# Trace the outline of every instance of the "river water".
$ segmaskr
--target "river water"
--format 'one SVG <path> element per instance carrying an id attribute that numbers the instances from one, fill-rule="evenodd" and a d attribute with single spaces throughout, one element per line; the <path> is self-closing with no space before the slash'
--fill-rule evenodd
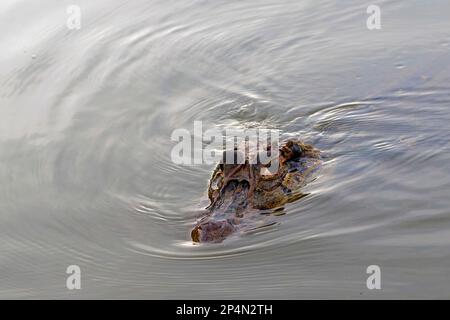
<path id="1" fill-rule="evenodd" d="M 0 298 L 191 298 L 384 298 L 450 298 L 450 2 L 443 0 L 375 1 L 245 1 L 48 0 L 38 1 L 2 0 L 0 6 L 0 260 Z M 273 226 L 217 244 L 193 246 L 188 232 L 207 203 L 206 189 L 213 165 L 180 166 L 171 162 L 171 133 L 180 127 L 191 131 L 197 119 L 207 128 L 273 128 L 281 130 L 282 137 L 298 137 L 325 152 L 324 164 L 316 179 L 304 188 L 308 196 L 285 206 Z M 75 264 L 81 269 L 81 290 L 66 289 L 66 268 Z M 366 267 L 377 264 L 381 271 L 381 290 L 368 290 Z M 370 3 L 381 8 L 381 30 L 369 30 L 366 25 Z M 80 30 L 67 27 L 67 7 L 74 4 L 81 9 Z"/>

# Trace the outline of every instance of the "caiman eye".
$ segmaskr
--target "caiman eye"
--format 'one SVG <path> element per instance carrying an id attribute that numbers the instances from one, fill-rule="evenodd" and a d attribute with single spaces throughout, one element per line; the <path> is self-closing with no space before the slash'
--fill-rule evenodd
<path id="1" fill-rule="evenodd" d="M 210 184 L 210 188 L 213 190 L 217 190 L 219 189 L 221 184 L 223 180 L 223 175 L 221 174 L 216 174 L 212 179 Z"/>
<path id="2" fill-rule="evenodd" d="M 218 183 L 215 179 L 213 182 L 212 180 L 211 187 L 213 190 L 217 190 L 218 188 Z"/>
<path id="3" fill-rule="evenodd" d="M 293 157 L 294 159 L 297 158 L 301 157 L 303 152 L 302 148 L 297 144 L 294 144 L 291 149 L 292 153 L 293 153 Z"/>

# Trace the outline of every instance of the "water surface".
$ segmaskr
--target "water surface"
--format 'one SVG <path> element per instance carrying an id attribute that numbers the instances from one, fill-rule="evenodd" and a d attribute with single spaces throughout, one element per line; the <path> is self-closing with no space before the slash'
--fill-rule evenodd
<path id="1" fill-rule="evenodd" d="M 404 298 L 450 298 L 450 151 L 450 26 L 448 1 L 375 1 L 381 8 L 382 30 L 367 30 L 367 4 L 360 1 L 177 1 L 114 0 L 84 1 L 8 1 L 0 3 L 0 268 L 0 298 Z M 285 207 L 274 226 L 220 244 L 193 246 L 188 232 L 207 203 L 206 188 L 213 165 L 179 166 L 170 160 L 172 130 L 180 128 L 192 129 L 195 120 L 201 120 L 206 128 L 275 128 L 281 130 L 283 138 L 298 137 L 313 144 L 327 155 L 317 179 L 304 189 L 310 195 Z M 82 271 L 82 290 L 69 291 L 66 287 L 66 269 L 70 265 L 79 265 Z M 366 267 L 379 264 L 382 274 L 382 291 L 366 289 Z M 81 30 L 67 29 L 67 5 L 79 5 L 82 11 Z"/>

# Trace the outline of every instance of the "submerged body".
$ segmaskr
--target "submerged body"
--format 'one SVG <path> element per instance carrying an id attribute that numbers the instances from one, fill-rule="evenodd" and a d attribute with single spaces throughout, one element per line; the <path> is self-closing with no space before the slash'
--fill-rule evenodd
<path id="1" fill-rule="evenodd" d="M 310 175 L 321 165 L 320 152 L 311 146 L 296 140 L 288 140 L 280 149 L 278 160 L 279 165 L 276 171 L 271 175 L 263 164 L 251 164 L 247 161 L 243 164 L 218 164 L 211 177 L 208 189 L 208 196 L 211 202 L 207 209 L 207 214 L 199 220 L 191 233 L 192 241 L 197 242 L 220 242 L 235 232 L 251 228 L 253 223 L 252 217 L 261 214 L 261 210 L 278 208 L 289 202 L 295 201 L 301 197 L 300 188 L 305 185 Z"/>

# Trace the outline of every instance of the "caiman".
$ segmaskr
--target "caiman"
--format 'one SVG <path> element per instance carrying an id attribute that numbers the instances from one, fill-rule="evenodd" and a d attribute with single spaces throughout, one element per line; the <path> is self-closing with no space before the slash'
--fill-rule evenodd
<path id="1" fill-rule="evenodd" d="M 224 160 L 217 165 L 209 181 L 208 194 L 210 203 L 206 210 L 206 214 L 200 218 L 191 232 L 192 242 L 221 242 L 234 233 L 251 229 L 254 225 L 254 217 L 271 209 L 281 208 L 285 204 L 296 200 L 302 197 L 300 190 L 310 178 L 312 173 L 320 167 L 321 161 L 320 152 L 311 145 L 302 142 L 298 140 L 287 140 L 279 149 L 277 170 L 271 174 L 267 172 L 267 166 L 260 163 L 252 164 L 247 160 L 241 164 L 226 164 Z"/>

